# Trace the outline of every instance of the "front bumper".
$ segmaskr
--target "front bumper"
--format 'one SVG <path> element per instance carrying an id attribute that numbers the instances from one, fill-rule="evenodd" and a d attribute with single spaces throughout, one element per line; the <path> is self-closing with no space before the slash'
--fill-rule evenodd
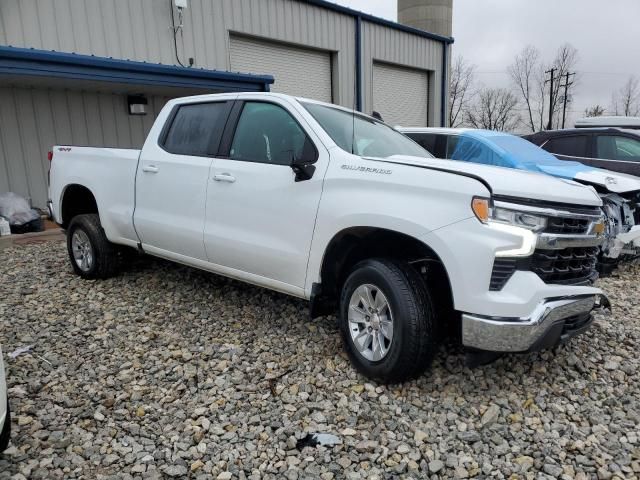
<path id="1" fill-rule="evenodd" d="M 480 350 L 496 352 L 524 352 L 542 350 L 564 342 L 588 329 L 593 321 L 592 312 L 597 309 L 609 307 L 608 299 L 603 294 L 564 297 L 546 300 L 538 304 L 531 315 L 525 318 L 493 317 L 469 314 L 462 314 L 462 342 L 465 347 Z"/>

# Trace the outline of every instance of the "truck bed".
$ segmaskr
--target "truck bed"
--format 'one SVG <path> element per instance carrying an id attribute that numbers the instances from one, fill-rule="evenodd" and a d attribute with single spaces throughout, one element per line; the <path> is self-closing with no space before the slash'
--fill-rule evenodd
<path id="1" fill-rule="evenodd" d="M 137 241 L 132 219 L 135 201 L 135 184 L 136 172 L 140 150 L 132 149 L 101 148 L 70 146 L 54 146 L 52 150 L 49 193 L 52 212 L 56 222 L 64 225 L 66 221 L 64 209 L 62 202 L 65 191 L 73 185 L 80 185 L 89 189 L 95 197 L 97 203 L 102 224 L 110 241 L 117 243 L 135 245 Z"/>

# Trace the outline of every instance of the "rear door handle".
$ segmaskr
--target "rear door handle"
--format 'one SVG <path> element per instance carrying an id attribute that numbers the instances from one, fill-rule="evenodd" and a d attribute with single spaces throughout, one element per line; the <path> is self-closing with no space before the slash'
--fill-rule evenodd
<path id="1" fill-rule="evenodd" d="M 144 165 L 142 168 L 143 173 L 144 172 L 151 173 L 158 173 L 159 169 L 154 165 Z"/>
<path id="2" fill-rule="evenodd" d="M 237 180 L 235 177 L 228 173 L 223 173 L 221 174 L 215 174 L 213 178 L 215 181 L 219 181 L 233 183 Z"/>

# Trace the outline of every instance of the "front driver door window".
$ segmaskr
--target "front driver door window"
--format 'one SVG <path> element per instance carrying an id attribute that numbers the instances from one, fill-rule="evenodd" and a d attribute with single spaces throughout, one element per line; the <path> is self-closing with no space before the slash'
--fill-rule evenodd
<path id="1" fill-rule="evenodd" d="M 291 111 L 278 104 L 258 101 L 248 101 L 243 104 L 227 154 L 214 159 L 209 186 L 206 211 L 205 246 L 208 259 L 226 273 L 262 284 L 266 282 L 274 288 L 300 295 L 305 285 L 307 263 L 324 174 L 328 163 L 328 155 L 316 138 L 312 139 Z M 300 158 L 304 150 L 306 159 L 310 150 L 317 156 L 315 173 L 310 180 L 297 182 L 290 164 L 294 158 Z"/>
<path id="2" fill-rule="evenodd" d="M 255 102 L 247 102 L 244 107 L 239 119 L 229 155 L 231 159 L 252 162 L 289 166 L 294 158 L 299 158 L 302 153 L 307 136 L 301 127 L 286 110 L 274 104 Z"/>

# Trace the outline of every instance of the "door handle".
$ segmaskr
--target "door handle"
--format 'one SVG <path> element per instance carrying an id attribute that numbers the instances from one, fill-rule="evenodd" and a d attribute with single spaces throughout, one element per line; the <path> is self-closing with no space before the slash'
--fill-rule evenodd
<path id="1" fill-rule="evenodd" d="M 228 173 L 223 173 L 221 174 L 215 174 L 213 178 L 215 181 L 219 181 L 233 183 L 236 181 L 235 177 Z"/>
<path id="2" fill-rule="evenodd" d="M 144 165 L 142 168 L 143 173 L 144 172 L 151 173 L 158 173 L 159 169 L 154 165 Z"/>

